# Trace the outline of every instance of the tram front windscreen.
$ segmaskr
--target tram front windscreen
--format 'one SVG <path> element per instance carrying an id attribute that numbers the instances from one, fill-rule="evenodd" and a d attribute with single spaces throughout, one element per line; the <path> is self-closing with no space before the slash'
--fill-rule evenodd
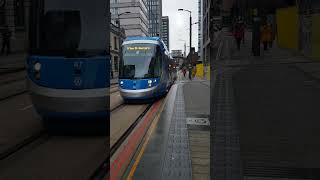
<path id="1" fill-rule="evenodd" d="M 42 55 L 65 56 L 94 56 L 105 53 L 107 48 L 107 31 L 109 27 L 107 23 L 105 9 L 107 5 L 104 0 L 78 1 L 77 0 L 43 0 L 38 2 L 38 7 L 33 7 L 33 18 L 32 18 L 30 38 L 31 42 L 30 49 L 32 54 Z"/>

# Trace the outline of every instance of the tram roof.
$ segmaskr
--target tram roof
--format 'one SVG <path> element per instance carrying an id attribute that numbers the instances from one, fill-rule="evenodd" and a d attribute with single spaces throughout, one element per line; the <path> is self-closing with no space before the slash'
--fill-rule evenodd
<path id="1" fill-rule="evenodd" d="M 160 37 L 149 37 L 139 36 L 136 36 L 132 37 L 127 37 L 124 42 L 133 41 L 143 41 L 147 42 L 154 41 L 158 43 L 159 43 L 160 46 L 162 50 L 169 52 L 166 46 Z"/>
<path id="2" fill-rule="evenodd" d="M 148 40 L 161 41 L 161 38 L 159 37 L 147 37 L 139 36 L 135 36 L 133 37 L 128 37 L 127 36 L 126 41 L 137 40 Z"/>

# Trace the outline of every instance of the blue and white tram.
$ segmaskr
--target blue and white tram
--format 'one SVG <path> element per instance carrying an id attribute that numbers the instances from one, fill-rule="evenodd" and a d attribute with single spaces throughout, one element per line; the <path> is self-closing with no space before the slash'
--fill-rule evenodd
<path id="1" fill-rule="evenodd" d="M 173 82 L 171 77 L 171 73 L 172 69 L 170 65 L 170 58 L 168 50 L 166 46 L 162 40 L 158 37 L 129 37 L 123 42 L 122 47 L 122 55 L 120 65 L 120 70 L 119 83 L 120 91 L 121 95 L 125 101 L 136 100 L 142 100 L 155 99 L 160 97 L 166 94 L 169 90 Z"/>
<path id="2" fill-rule="evenodd" d="M 28 83 L 32 101 L 35 108 L 47 125 L 54 119 L 67 119 L 75 123 L 80 119 L 86 119 L 88 123 L 92 120 L 102 119 L 106 124 L 109 117 L 109 105 L 108 88 L 110 84 L 109 76 L 110 70 L 109 54 L 107 50 L 107 43 L 109 23 L 106 20 L 106 10 L 109 6 L 108 2 L 104 0 L 81 1 L 75 0 L 32 0 L 31 5 L 30 32 L 29 36 L 30 42 L 30 47 L 29 54 L 26 61 L 28 77 Z"/>

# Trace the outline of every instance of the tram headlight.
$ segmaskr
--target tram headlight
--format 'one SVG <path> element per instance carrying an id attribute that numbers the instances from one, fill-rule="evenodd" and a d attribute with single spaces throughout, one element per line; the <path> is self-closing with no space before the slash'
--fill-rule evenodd
<path id="1" fill-rule="evenodd" d="M 36 62 L 34 65 L 34 69 L 37 73 L 38 72 L 41 70 L 41 63 L 40 62 Z"/>
<path id="2" fill-rule="evenodd" d="M 150 88 L 152 85 L 152 80 L 148 80 L 148 84 Z"/>
<path id="3" fill-rule="evenodd" d="M 122 81 L 120 81 L 120 85 L 123 85 L 125 83 Z"/>

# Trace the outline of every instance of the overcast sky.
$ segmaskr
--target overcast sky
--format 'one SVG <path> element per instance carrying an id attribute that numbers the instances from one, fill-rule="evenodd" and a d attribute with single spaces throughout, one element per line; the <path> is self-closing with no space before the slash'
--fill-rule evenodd
<path id="1" fill-rule="evenodd" d="M 198 21 L 198 0 L 162 0 L 163 5 L 162 10 L 163 17 L 164 16 L 169 16 L 169 21 L 170 35 L 169 33 L 170 39 L 170 50 L 180 50 L 184 51 L 184 42 L 179 40 L 185 40 L 187 44 L 189 47 L 189 13 L 187 12 L 178 11 L 179 8 L 187 9 L 192 11 L 192 19 L 193 23 Z M 198 48 L 198 24 L 192 26 L 192 46 L 196 48 L 196 52 Z M 188 47 L 187 48 L 187 53 L 189 52 L 188 49 L 190 48 Z"/>

